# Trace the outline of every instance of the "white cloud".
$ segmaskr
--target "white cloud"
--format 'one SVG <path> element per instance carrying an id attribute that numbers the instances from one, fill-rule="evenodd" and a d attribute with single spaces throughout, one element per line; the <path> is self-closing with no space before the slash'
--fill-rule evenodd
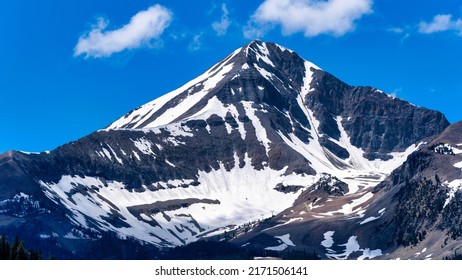
<path id="1" fill-rule="evenodd" d="M 458 32 L 459 36 L 462 36 L 462 19 L 452 20 L 452 15 L 446 14 L 439 14 L 434 17 L 432 21 L 428 23 L 426 22 L 421 22 L 419 25 L 419 32 L 423 34 L 429 34 L 438 32 L 449 31 L 454 31 Z"/>
<path id="2" fill-rule="evenodd" d="M 361 18 L 363 15 L 372 13 L 372 8 L 373 0 L 326 0 L 322 1 L 318 0 L 265 0 L 259 7 L 252 17 L 247 27 L 244 31 L 244 36 L 260 36 L 277 25 L 280 25 L 284 34 L 289 35 L 298 32 L 303 32 L 306 37 L 313 37 L 322 34 L 329 34 L 335 36 L 341 36 L 350 31 L 355 30 L 355 21 Z"/>
<path id="3" fill-rule="evenodd" d="M 398 27 L 393 27 L 395 28 L 391 28 L 387 29 L 387 31 L 398 34 L 401 34 L 405 32 L 406 31 L 402 28 Z"/>
<path id="4" fill-rule="evenodd" d="M 231 22 L 229 18 L 229 12 L 225 3 L 223 3 L 221 9 L 222 7 L 222 13 L 221 20 L 219 21 L 213 22 L 212 27 L 219 37 L 220 36 L 226 35 L 228 29 L 231 23 Z"/>
<path id="5" fill-rule="evenodd" d="M 202 47 L 202 40 L 203 32 L 199 33 L 194 36 L 192 41 L 189 45 L 189 50 L 192 51 L 197 51 L 201 49 Z"/>
<path id="6" fill-rule="evenodd" d="M 145 10 L 139 12 L 131 18 L 130 22 L 118 29 L 106 31 L 109 21 L 103 18 L 99 18 L 97 24 L 89 31 L 80 37 L 74 51 L 74 56 L 84 55 L 87 57 L 107 57 L 115 53 L 121 52 L 128 49 L 133 49 L 149 45 L 153 40 L 160 37 L 171 21 L 172 17 L 172 13 L 164 7 L 159 5 L 155 5 Z"/>

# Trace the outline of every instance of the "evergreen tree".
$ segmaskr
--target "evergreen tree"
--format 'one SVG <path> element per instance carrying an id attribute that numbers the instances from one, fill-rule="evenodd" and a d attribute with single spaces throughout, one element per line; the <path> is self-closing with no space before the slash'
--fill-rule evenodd
<path id="1" fill-rule="evenodd" d="M 38 260 L 38 254 L 34 249 L 30 249 L 29 252 L 30 260 Z"/>
<path id="2" fill-rule="evenodd" d="M 16 260 L 28 260 L 29 258 L 27 251 L 26 251 L 24 243 L 21 241 L 18 246 L 17 249 L 16 256 Z"/>
<path id="3" fill-rule="evenodd" d="M 1 239 L 0 240 L 0 260 L 6 260 L 10 259 L 10 246 L 8 241 L 5 236 L 6 235 L 2 235 Z"/>
<path id="4" fill-rule="evenodd" d="M 17 251 L 20 243 L 19 238 L 19 237 L 17 234 L 15 237 L 15 240 L 12 246 L 11 245 L 10 254 L 10 259 L 12 260 L 16 260 L 17 256 Z"/>

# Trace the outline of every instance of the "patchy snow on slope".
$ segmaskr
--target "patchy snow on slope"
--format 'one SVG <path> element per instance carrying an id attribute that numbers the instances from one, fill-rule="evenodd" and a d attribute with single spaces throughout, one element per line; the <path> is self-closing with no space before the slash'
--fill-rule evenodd
<path id="1" fill-rule="evenodd" d="M 235 55 L 241 51 L 241 47 L 230 55 L 223 61 L 221 61 L 214 65 L 202 74 L 179 88 L 160 97 L 142 106 L 112 123 L 107 129 L 120 129 L 125 126 L 130 125 L 135 129 L 151 128 L 168 124 L 184 113 L 198 102 L 211 89 L 233 68 L 233 64 L 229 63 L 229 62 Z M 178 106 L 169 109 L 151 123 L 145 124 L 150 118 L 170 101 L 179 95 L 187 92 L 189 95 Z M 191 95 L 191 94 L 198 85 L 202 85 L 203 89 Z"/>
<path id="2" fill-rule="evenodd" d="M 228 110 L 222 102 L 215 96 L 213 96 L 213 97 L 209 99 L 206 106 L 196 113 L 190 117 L 187 118 L 187 120 L 198 119 L 206 119 L 213 115 L 217 115 L 220 117 L 225 118 L 226 114 L 227 114 Z"/>
<path id="3" fill-rule="evenodd" d="M 315 89 L 311 88 L 311 84 L 313 77 L 313 72 L 311 69 L 313 68 L 319 70 L 320 70 L 320 68 L 314 64 L 308 61 L 305 61 L 305 74 L 304 81 L 302 86 L 300 95 L 302 99 L 302 102 L 305 102 L 306 96 L 310 91 L 314 90 Z M 301 108 L 303 108 L 302 105 Z"/>
<path id="4" fill-rule="evenodd" d="M 277 238 L 281 240 L 281 241 L 289 246 L 295 246 L 295 244 L 291 241 L 290 236 L 290 234 L 284 234 L 286 235 L 279 236 L 275 236 L 275 238 Z"/>
<path id="5" fill-rule="evenodd" d="M 230 64 L 225 66 L 217 73 L 216 73 L 203 82 L 203 87 L 200 91 L 188 96 L 178 104 L 174 107 L 168 109 L 161 115 L 145 127 L 156 127 L 170 123 L 185 113 L 208 94 L 210 90 L 216 86 L 223 78 L 228 72 L 232 70 L 234 64 Z"/>
<path id="6" fill-rule="evenodd" d="M 264 229 L 263 232 L 266 231 L 274 229 L 291 223 L 296 222 L 302 222 L 304 219 L 300 217 L 296 218 L 292 218 L 287 221 L 284 222 L 276 225 L 275 226 Z"/>
<path id="7" fill-rule="evenodd" d="M 112 154 L 113 156 L 114 154 L 114 156 L 118 163 L 119 162 L 120 164 L 124 164 L 123 163 L 122 159 L 118 156 L 114 150 L 110 145 L 106 143 L 107 146 L 110 150 Z"/>
<path id="8" fill-rule="evenodd" d="M 155 154 L 152 150 L 152 143 L 148 140 L 145 138 L 138 138 L 140 139 L 132 140 L 132 141 L 137 149 L 141 152 L 147 155 L 155 155 Z M 139 160 L 139 156 L 136 154 L 137 159 Z"/>
<path id="9" fill-rule="evenodd" d="M 300 185 L 307 181 L 305 176 L 295 174 L 283 176 L 285 170 L 277 171 L 267 168 L 258 171 L 252 167 L 250 158 L 245 156 L 245 166 L 241 168 L 237 165 L 228 172 L 222 163 L 219 169 L 208 172 L 200 171 L 197 180 L 190 179 L 162 181 L 155 183 L 165 188 L 150 192 L 146 187 L 144 192 L 134 192 L 126 189 L 124 184 L 114 181 L 107 181 L 105 185 L 99 178 L 72 176 L 63 176 L 58 183 L 40 182 L 47 196 L 56 203 L 62 203 L 73 213 L 69 216 L 76 225 L 88 226 L 88 217 L 92 217 L 97 223 L 100 228 L 116 232 L 122 236 L 130 236 L 156 244 L 161 244 L 165 246 L 177 246 L 197 240 L 197 235 L 203 231 L 208 231 L 233 224 L 242 224 L 265 217 L 271 217 L 273 212 L 277 213 L 291 206 L 303 189 L 295 193 L 284 193 L 274 190 L 275 186 L 287 179 Z M 157 202 L 179 201 L 190 199 L 216 201 L 216 203 L 199 202 L 158 213 L 145 214 L 137 218 L 127 209 L 132 206 L 147 205 Z M 117 227 L 109 223 L 110 217 L 114 217 L 114 212 L 127 226 Z M 159 226 L 154 227 L 150 222 L 155 221 Z M 283 235 L 282 238 L 287 244 L 291 244 Z M 97 192 L 93 190 L 91 186 L 99 188 Z M 236 163 L 240 160 L 235 156 Z"/>
<path id="10" fill-rule="evenodd" d="M 242 139 L 245 140 L 246 136 L 246 131 L 243 123 L 240 121 L 239 120 L 238 115 L 239 117 L 239 113 L 237 109 L 234 105 L 230 104 L 229 104 L 227 108 L 228 110 L 236 121 L 238 126 L 238 128 L 237 128 L 240 134 Z"/>
<path id="11" fill-rule="evenodd" d="M 180 123 L 173 123 L 168 125 L 160 127 L 160 128 L 164 129 L 169 132 L 171 136 L 177 137 L 178 136 L 189 137 L 193 137 L 194 135 L 195 134 L 191 133 L 191 129 L 187 126 Z"/>
<path id="12" fill-rule="evenodd" d="M 333 250 L 334 243 L 333 236 L 335 232 L 329 231 L 324 234 L 324 241 L 320 244 L 327 249 L 326 256 L 331 259 L 341 260 L 345 260 L 349 258 L 351 254 L 358 252 L 362 252 L 362 255 L 357 258 L 358 260 L 371 259 L 376 258 L 382 256 L 382 252 L 380 249 L 372 250 L 369 248 L 361 249 L 359 242 L 358 244 L 357 236 L 351 236 L 345 244 L 337 245 L 337 247 L 345 247 L 340 253 Z"/>
<path id="13" fill-rule="evenodd" d="M 363 251 L 363 255 L 359 257 L 358 256 L 358 260 L 373 259 L 379 257 L 383 255 L 382 250 L 378 249 L 374 250 L 371 250 L 368 248 L 365 249 L 361 251 Z"/>
<path id="14" fill-rule="evenodd" d="M 459 179 L 455 180 L 450 182 L 450 183 L 446 181 L 442 184 L 448 187 L 447 199 L 446 200 L 443 208 L 445 208 L 451 201 L 455 196 L 456 192 L 457 192 L 462 189 L 462 179 Z"/>
<path id="15" fill-rule="evenodd" d="M 277 251 L 282 251 L 289 247 L 287 244 L 283 243 L 280 244 L 280 245 L 272 247 L 268 247 L 264 249 L 266 250 Z"/>
<path id="16" fill-rule="evenodd" d="M 258 140 L 262 143 L 265 148 L 267 154 L 268 154 L 270 147 L 269 148 L 270 141 L 267 136 L 267 134 L 266 130 L 261 123 L 259 119 L 256 115 L 256 109 L 252 107 L 253 102 L 245 102 L 243 101 L 242 103 L 244 107 L 246 114 L 251 121 L 253 126 L 254 126 Z"/>
<path id="17" fill-rule="evenodd" d="M 368 223 L 379 219 L 384 215 L 386 208 L 384 208 L 379 211 L 378 212 L 380 216 L 372 216 L 365 219 L 358 224 L 362 225 L 366 224 Z"/>
<path id="18" fill-rule="evenodd" d="M 276 67 L 269 57 L 270 55 L 270 53 L 265 42 L 262 42 L 262 45 L 257 44 L 257 46 L 259 50 L 259 52 L 256 52 L 257 58 L 257 60 L 260 59 L 267 64 L 273 67 Z"/>
<path id="19" fill-rule="evenodd" d="M 370 192 L 368 192 L 359 198 L 354 200 L 350 203 L 346 204 L 342 206 L 342 209 L 335 211 L 327 213 L 325 214 L 330 214 L 341 213 L 345 215 L 350 215 L 354 213 L 358 213 L 362 208 L 363 207 L 358 207 L 365 203 L 373 197 L 373 194 Z"/>
<path id="20" fill-rule="evenodd" d="M 334 244 L 333 236 L 335 233 L 335 231 L 329 231 L 325 233 L 324 234 L 324 238 L 322 242 L 321 241 L 321 245 L 327 249 L 331 248 Z"/>
<path id="21" fill-rule="evenodd" d="M 295 246 L 295 245 L 290 239 L 290 234 L 286 234 L 282 236 L 273 236 L 276 238 L 282 243 L 277 246 L 269 247 L 265 248 L 265 250 L 279 251 L 283 251 L 284 250 L 290 246 Z"/>

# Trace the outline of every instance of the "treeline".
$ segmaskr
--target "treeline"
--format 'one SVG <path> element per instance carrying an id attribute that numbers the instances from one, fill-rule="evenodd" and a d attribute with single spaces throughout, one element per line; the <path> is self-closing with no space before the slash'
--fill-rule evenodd
<path id="1" fill-rule="evenodd" d="M 4 234 L 0 239 L 0 260 L 42 260 L 42 254 L 41 250 L 37 250 L 31 249 L 27 250 L 24 241 L 19 240 L 19 236 L 16 236 L 14 241 L 11 245 L 8 240 Z"/>
<path id="2" fill-rule="evenodd" d="M 159 257 L 159 259 L 174 260 L 251 260 L 257 257 L 267 257 L 278 258 L 284 260 L 318 260 L 322 258 L 314 251 L 310 252 L 303 250 L 289 250 L 281 252 L 275 251 L 271 251 L 259 249 L 242 247 L 232 243 L 216 241 L 206 241 L 203 240 L 195 242 L 186 245 L 173 248 Z"/>

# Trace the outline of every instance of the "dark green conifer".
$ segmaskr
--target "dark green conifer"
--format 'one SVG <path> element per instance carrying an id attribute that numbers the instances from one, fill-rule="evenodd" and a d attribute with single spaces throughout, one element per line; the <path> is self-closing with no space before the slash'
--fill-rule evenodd
<path id="1" fill-rule="evenodd" d="M 20 243 L 19 238 L 19 237 L 17 234 L 15 237 L 15 240 L 13 244 L 10 249 L 10 259 L 12 260 L 16 260 L 17 256 L 17 251 Z"/>
<path id="2" fill-rule="evenodd" d="M 6 235 L 2 235 L 2 236 L 0 239 L 0 260 L 9 260 L 10 258 L 10 246 L 8 241 L 5 236 Z"/>
<path id="3" fill-rule="evenodd" d="M 18 246 L 17 248 L 16 259 L 17 260 L 28 260 L 29 258 L 27 251 L 26 251 L 24 243 L 21 241 Z"/>

